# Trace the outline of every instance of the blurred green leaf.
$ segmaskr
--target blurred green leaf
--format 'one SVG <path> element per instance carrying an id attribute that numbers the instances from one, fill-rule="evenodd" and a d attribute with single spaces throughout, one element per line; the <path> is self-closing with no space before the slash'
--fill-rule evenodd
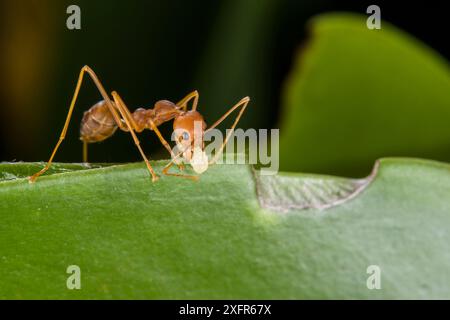
<path id="1" fill-rule="evenodd" d="M 0 298 L 238 298 L 255 299 L 278 298 L 450 298 L 450 256 L 448 248 L 450 241 L 450 164 L 410 159 L 385 159 L 367 179 L 357 180 L 306 174 L 281 174 L 277 176 L 260 176 L 245 165 L 219 165 L 211 167 L 198 182 L 164 176 L 153 185 L 143 163 L 51 174 L 31 184 L 25 179 L 0 182 Z M 368 265 L 380 265 L 382 290 L 367 290 Z M 67 290 L 68 265 L 78 265 L 81 269 L 81 290 Z M 2 164 L 2 173 L 24 173 L 36 168 L 35 164 Z M 153 162 L 159 173 L 164 162 Z M 328 204 L 333 206 L 325 210 L 317 209 Z"/>
<path id="2" fill-rule="evenodd" d="M 447 62 L 426 46 L 384 21 L 381 30 L 369 30 L 366 26 L 367 17 L 344 13 L 322 15 L 312 21 L 310 41 L 301 49 L 285 88 L 280 136 L 280 164 L 282 170 L 338 174 L 343 175 L 363 175 L 368 173 L 374 160 L 386 156 L 410 156 L 449 161 L 450 157 L 450 75 Z"/>

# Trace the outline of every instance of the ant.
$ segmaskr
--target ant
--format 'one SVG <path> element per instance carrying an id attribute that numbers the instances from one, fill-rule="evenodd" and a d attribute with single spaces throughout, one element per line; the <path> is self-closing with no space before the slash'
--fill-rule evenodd
<path id="1" fill-rule="evenodd" d="M 48 170 L 59 147 L 65 137 L 85 73 L 89 74 L 100 93 L 103 99 L 84 113 L 81 123 L 80 134 L 80 139 L 83 143 L 83 162 L 87 162 L 87 149 L 88 144 L 102 141 L 112 136 L 118 128 L 123 131 L 130 133 L 150 173 L 153 182 L 159 180 L 142 149 L 136 134 L 146 129 L 154 131 L 163 145 L 171 153 L 172 159 L 162 170 L 163 174 L 198 180 L 199 175 L 189 175 L 167 172 L 175 162 L 181 171 L 185 168 L 179 158 L 190 164 L 196 173 L 200 174 L 207 170 L 208 166 L 214 164 L 222 152 L 251 98 L 247 97 L 242 99 L 229 110 L 211 126 L 207 127 L 202 115 L 196 110 L 199 98 L 199 92 L 193 91 L 176 104 L 167 100 L 157 101 L 152 109 L 146 109 L 140 108 L 131 113 L 119 95 L 115 90 L 111 93 L 113 100 L 111 100 L 97 76 L 89 66 L 84 66 L 81 70 L 65 123 L 57 143 L 47 163 L 43 169 L 28 178 L 30 182 L 35 182 L 37 178 Z M 231 128 L 213 159 L 209 161 L 204 149 L 204 143 L 203 138 L 205 134 L 217 126 L 234 111 L 241 108 Z M 181 150 L 176 155 L 158 130 L 158 126 L 173 119 L 173 126 L 177 148 Z M 188 111 L 188 104 L 192 100 L 192 108 Z"/>

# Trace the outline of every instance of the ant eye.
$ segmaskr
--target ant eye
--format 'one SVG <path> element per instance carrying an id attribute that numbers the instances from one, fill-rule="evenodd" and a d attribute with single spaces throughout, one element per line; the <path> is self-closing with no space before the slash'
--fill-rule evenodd
<path id="1" fill-rule="evenodd" d="M 189 135 L 188 132 L 183 132 L 182 136 L 184 140 L 188 140 L 189 139 Z"/>

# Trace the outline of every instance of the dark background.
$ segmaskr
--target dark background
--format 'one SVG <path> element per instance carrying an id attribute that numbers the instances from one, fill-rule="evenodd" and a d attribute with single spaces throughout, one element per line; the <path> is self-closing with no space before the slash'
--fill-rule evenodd
<path id="1" fill-rule="evenodd" d="M 281 90 L 292 63 L 295 51 L 307 38 L 307 21 L 316 14 L 332 11 L 349 11 L 365 14 L 367 7 L 372 4 L 380 5 L 382 20 L 390 22 L 418 38 L 448 59 L 448 13 L 444 8 L 444 1 L 332 1 L 268 0 L 190 1 L 160 0 L 98 1 L 3 0 L 1 4 L 0 57 L 1 68 L 0 83 L 0 161 L 46 161 L 60 134 L 80 69 L 85 64 L 91 65 L 108 91 L 117 90 L 132 111 L 139 106 L 149 108 L 159 99 L 178 100 L 194 89 L 200 90 L 200 109 L 209 125 L 242 97 L 248 95 L 252 97 L 252 103 L 239 127 L 277 128 Z M 78 138 L 79 125 L 83 112 L 100 99 L 92 82 L 88 79 L 83 85 L 67 138 L 56 157 L 56 161 L 81 162 L 81 144 Z M 119 132 L 110 139 L 90 147 L 90 160 L 94 162 L 140 161 L 129 134 Z M 142 145 L 152 158 L 167 158 L 155 136 L 149 132 L 141 134 Z M 82 29 L 71 31 L 66 28 L 66 9 L 71 3 L 81 7 Z M 171 125 L 167 124 L 162 127 L 163 134 L 170 137 Z"/>

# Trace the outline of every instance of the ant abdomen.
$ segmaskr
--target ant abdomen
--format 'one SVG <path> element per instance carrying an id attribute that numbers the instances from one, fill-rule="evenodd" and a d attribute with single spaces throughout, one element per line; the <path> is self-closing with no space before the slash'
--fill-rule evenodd
<path id="1" fill-rule="evenodd" d="M 84 114 L 81 122 L 80 133 L 80 140 L 88 143 L 99 142 L 104 140 L 110 137 L 114 134 L 118 127 L 115 121 L 113 116 L 104 100 L 102 100 L 93 106 L 87 111 Z M 116 107 L 113 101 L 110 102 Z"/>

